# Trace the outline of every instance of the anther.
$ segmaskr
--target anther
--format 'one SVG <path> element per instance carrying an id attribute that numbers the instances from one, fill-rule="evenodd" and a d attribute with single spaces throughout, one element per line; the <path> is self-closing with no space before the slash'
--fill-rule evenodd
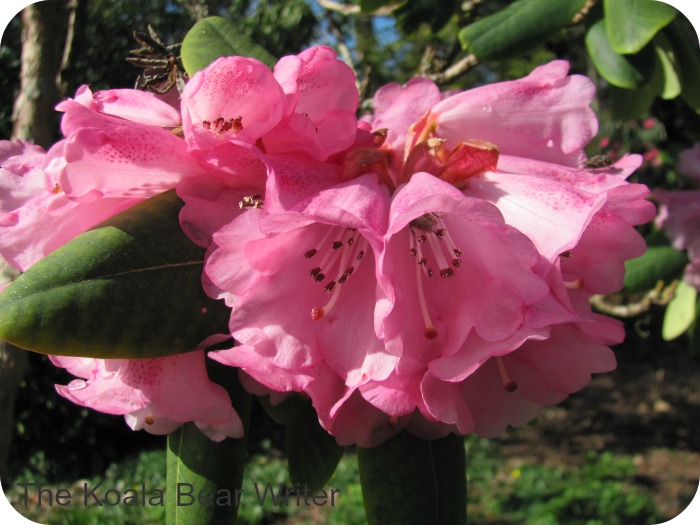
<path id="1" fill-rule="evenodd" d="M 458 267 L 462 266 L 461 265 L 461 259 L 456 258 L 452 260 L 452 262 L 453 266 Z"/>
<path id="2" fill-rule="evenodd" d="M 305 252 L 304 256 L 308 259 L 313 257 L 317 252 L 318 251 L 314 248 L 315 249 L 311 249 L 306 252 Z"/>
<path id="3" fill-rule="evenodd" d="M 422 243 L 424 243 L 426 241 L 426 237 L 425 235 L 421 235 L 416 238 L 417 242 Z"/>
<path id="4" fill-rule="evenodd" d="M 437 230 L 436 229 L 435 233 L 438 237 L 442 237 L 446 234 L 446 230 L 442 228 Z"/>
<path id="5" fill-rule="evenodd" d="M 454 252 L 455 256 L 460 257 L 462 255 L 462 251 L 459 249 L 455 248 L 454 250 L 453 248 L 453 254 Z"/>
<path id="6" fill-rule="evenodd" d="M 332 291 L 336 284 L 336 281 L 332 281 L 325 286 L 325 291 L 330 293 Z"/>
<path id="7" fill-rule="evenodd" d="M 154 424 L 155 421 L 153 416 L 150 415 L 145 417 L 144 421 L 147 425 L 151 425 Z"/>
<path id="8" fill-rule="evenodd" d="M 309 275 L 313 277 L 321 273 L 321 269 L 320 267 L 316 267 L 309 270 Z"/>
<path id="9" fill-rule="evenodd" d="M 417 252 L 416 248 L 410 248 L 409 251 L 409 255 L 413 257 L 415 257 L 417 253 Z"/>
<path id="10" fill-rule="evenodd" d="M 444 269 L 440 269 L 440 277 L 443 278 L 452 277 L 455 275 L 453 270 L 450 268 L 442 268 Z"/>
<path id="11" fill-rule="evenodd" d="M 424 332 L 424 336 L 428 339 L 431 340 L 435 339 L 438 335 L 438 331 L 435 327 L 431 326 L 427 327 Z"/>
<path id="12" fill-rule="evenodd" d="M 260 195 L 251 195 L 243 198 L 239 203 L 239 208 L 241 209 L 248 208 L 252 208 L 259 209 L 263 207 L 262 196 Z"/>
<path id="13" fill-rule="evenodd" d="M 362 260 L 362 257 L 363 259 L 365 253 L 364 250 L 360 250 L 356 257 L 356 260 Z"/>
<path id="14" fill-rule="evenodd" d="M 566 251 L 559 254 L 560 259 L 561 258 L 567 258 L 571 257 L 572 254 L 571 251 Z"/>
<path id="15" fill-rule="evenodd" d="M 343 245 L 344 244 L 340 241 L 335 241 L 332 243 L 332 247 L 335 251 L 336 250 L 342 247 Z"/>

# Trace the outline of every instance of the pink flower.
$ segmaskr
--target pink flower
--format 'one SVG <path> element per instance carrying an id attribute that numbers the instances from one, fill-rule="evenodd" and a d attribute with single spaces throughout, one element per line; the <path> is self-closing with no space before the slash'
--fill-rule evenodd
<path id="1" fill-rule="evenodd" d="M 336 59 L 335 53 L 327 47 L 318 46 L 296 55 L 282 58 L 271 73 L 268 67 L 255 59 L 239 57 L 222 57 L 195 74 L 185 87 L 182 99 L 183 131 L 190 149 L 207 162 L 217 166 L 227 165 L 220 157 L 231 150 L 231 145 L 255 145 L 261 153 L 304 155 L 321 160 L 350 146 L 355 138 L 358 97 L 353 74 L 348 66 Z"/>
<path id="2" fill-rule="evenodd" d="M 54 145 L 48 153 L 26 142 L 0 142 L 0 205 L 0 254 L 22 271 L 52 251 L 98 223 L 143 200 L 175 186 L 177 182 L 198 179 L 223 181 L 223 174 L 201 164 L 188 153 L 185 141 L 172 132 L 179 126 L 179 112 L 150 93 L 131 90 L 117 90 L 94 93 L 82 86 L 74 99 L 63 102 L 57 107 L 65 113 L 61 127 L 67 138 Z M 51 356 L 54 363 L 83 378 L 56 388 L 61 395 L 81 405 L 112 414 L 124 414 L 130 427 L 160 434 L 169 432 L 187 421 L 193 421 L 214 440 L 242 436 L 242 425 L 225 390 L 209 380 L 206 374 L 203 350 L 186 354 L 156 359 L 134 360 L 87 359 Z M 259 171 L 242 181 L 229 176 L 226 183 L 233 187 L 260 184 Z M 185 383 L 188 396 L 180 395 Z"/>
<path id="3" fill-rule="evenodd" d="M 182 179 L 214 172 L 213 168 L 202 166 L 188 153 L 186 143 L 173 133 L 179 122 L 177 111 L 151 93 L 129 90 L 113 90 L 93 94 L 84 86 L 78 90 L 75 100 L 70 99 L 59 104 L 56 109 L 65 112 L 62 122 L 62 130 L 66 138 L 52 147 L 48 153 L 45 170 L 54 192 L 63 191 L 72 201 L 89 202 L 106 197 L 127 198 L 147 198 L 172 188 Z"/>
<path id="4" fill-rule="evenodd" d="M 46 178 L 42 169 L 46 154 L 41 148 L 25 141 L 0 141 L 0 250 L 0 255 L 22 272 L 43 257 L 81 233 L 117 213 L 137 203 L 140 199 L 118 199 L 112 198 L 85 204 L 69 200 L 64 193 L 51 191 L 47 186 Z"/>
<path id="5" fill-rule="evenodd" d="M 228 437 L 238 438 L 243 436 L 243 425 L 233 408 L 228 395 L 224 388 L 210 381 L 205 370 L 204 352 L 200 350 L 170 357 L 135 360 L 109 360 L 51 356 L 52 362 L 79 377 L 65 386 L 55 385 L 59 394 L 79 405 L 109 414 L 124 415 L 128 425 L 135 430 L 143 429 L 154 434 L 168 434 L 189 420 L 195 422 L 198 428 L 216 442 Z"/>
<path id="6" fill-rule="evenodd" d="M 587 384 L 591 374 L 611 370 L 616 362 L 608 346 L 622 340 L 620 324 L 592 314 L 586 298 L 592 294 L 620 289 L 625 260 L 642 254 L 645 243 L 632 227 L 653 217 L 653 206 L 644 200 L 648 190 L 624 180 L 639 164 L 639 157 L 627 157 L 608 170 L 582 169 L 583 148 L 597 131 L 596 117 L 588 106 L 594 95 L 593 83 L 581 76 L 567 77 L 567 63 L 555 62 L 538 68 L 526 78 L 445 96 L 428 80 L 415 80 L 404 86 L 390 85 L 378 90 L 374 114 L 360 122 L 352 148 L 323 162 L 307 163 L 305 151 L 289 151 L 270 161 L 263 208 L 211 221 L 207 211 L 232 209 L 236 196 L 218 193 L 208 201 L 188 202 L 190 222 L 200 225 L 212 238 L 205 265 L 205 289 L 232 307 L 231 332 L 241 346 L 212 354 L 216 360 L 241 368 L 245 385 L 254 392 L 303 392 L 311 398 L 323 426 L 342 444 L 376 445 L 402 428 L 431 439 L 452 432 L 497 435 L 510 424 L 520 424 L 535 416 L 542 406 L 555 403 Z M 565 341 L 572 352 L 557 351 Z"/>
<path id="7" fill-rule="evenodd" d="M 658 189 L 654 191 L 653 197 L 659 202 L 659 213 L 655 221 L 657 226 L 665 231 L 671 242 L 673 247 L 679 250 L 687 250 L 690 261 L 685 269 L 684 278 L 687 283 L 700 290 L 700 230 L 698 226 L 700 219 L 700 190 L 667 191 Z M 700 182 L 700 142 L 692 148 L 682 151 L 678 165 L 678 171 Z"/>

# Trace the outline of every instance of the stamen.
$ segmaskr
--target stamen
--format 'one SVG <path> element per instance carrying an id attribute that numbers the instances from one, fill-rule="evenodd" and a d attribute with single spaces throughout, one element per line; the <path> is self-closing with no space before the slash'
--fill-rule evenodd
<path id="1" fill-rule="evenodd" d="M 330 300 L 322 307 L 316 307 L 312 309 L 311 315 L 313 320 L 319 320 L 332 310 L 340 295 L 341 287 L 336 285 L 342 285 L 354 272 L 360 264 L 368 245 L 367 240 L 360 236 L 358 244 L 354 242 L 356 229 L 348 228 L 343 234 L 340 249 L 333 243 L 325 255 L 321 264 L 321 267 L 315 268 L 311 271 L 319 270 L 328 263 L 331 264 L 326 268 L 333 268 L 340 252 L 340 260 L 337 267 L 338 269 L 336 278 L 328 283 L 324 288 L 326 292 L 332 293 Z M 325 275 L 322 272 L 313 277 L 318 281 L 325 279 Z M 349 262 L 354 260 L 359 261 L 354 265 L 348 265 Z M 331 231 L 336 230 L 333 227 Z M 349 235 L 350 238 L 346 240 Z M 352 247 L 357 244 L 355 248 Z"/>
<path id="2" fill-rule="evenodd" d="M 251 195 L 243 198 L 239 203 L 239 209 L 250 208 L 259 209 L 263 207 L 262 195 Z"/>
<path id="3" fill-rule="evenodd" d="M 314 249 L 311 249 L 306 252 L 305 252 L 304 256 L 308 259 L 312 257 L 317 254 L 317 249 L 313 248 Z"/>
<path id="4" fill-rule="evenodd" d="M 441 278 L 451 277 L 454 276 L 454 272 L 449 266 L 446 260 L 442 251 L 442 247 L 438 243 L 438 238 L 434 236 L 429 236 L 428 239 L 434 254 L 437 260 L 440 270 L 440 274 Z"/>
<path id="5" fill-rule="evenodd" d="M 423 281 L 421 277 L 420 270 L 421 266 L 416 264 L 415 271 L 416 281 L 419 299 L 419 303 L 425 327 L 424 334 L 425 338 L 430 340 L 435 339 L 438 335 L 438 331 L 431 319 L 428 310 L 423 287 Z"/>
<path id="6" fill-rule="evenodd" d="M 514 392 L 518 389 L 518 384 L 510 379 L 505 368 L 503 361 L 499 356 L 495 358 L 500 378 L 505 390 L 510 393 Z"/>
<path id="7" fill-rule="evenodd" d="M 571 251 L 565 251 L 560 254 L 559 255 L 560 258 L 567 258 L 571 257 L 572 254 Z"/>
<path id="8" fill-rule="evenodd" d="M 151 426 L 150 425 L 154 424 L 155 421 L 153 416 L 151 415 L 144 417 L 144 421 L 147 425 Z"/>
<path id="9" fill-rule="evenodd" d="M 438 217 L 437 219 L 439 229 L 438 231 L 444 232 L 440 235 L 438 235 L 446 244 L 450 251 L 454 254 L 456 258 L 452 260 L 452 264 L 456 267 L 460 267 L 462 261 L 458 258 L 462 255 L 462 251 L 458 248 L 456 246 L 451 236 L 442 219 L 443 218 Z"/>
<path id="10" fill-rule="evenodd" d="M 579 289 L 583 288 L 584 284 L 584 283 L 583 279 L 579 278 L 572 281 L 564 281 L 564 286 L 568 289 Z"/>

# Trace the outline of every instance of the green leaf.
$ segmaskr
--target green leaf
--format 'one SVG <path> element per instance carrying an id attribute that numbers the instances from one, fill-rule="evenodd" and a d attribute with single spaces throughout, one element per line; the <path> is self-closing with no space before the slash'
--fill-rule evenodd
<path id="1" fill-rule="evenodd" d="M 534 48 L 545 42 L 562 29 L 571 23 L 574 18 L 586 5 L 586 0 L 517 0 L 498 12 L 465 27 L 458 34 L 463 49 L 475 55 L 479 60 L 507 58 L 521 54 Z"/>
<path id="2" fill-rule="evenodd" d="M 633 54 L 638 52 L 650 42 L 657 32 L 667 25 L 675 18 L 677 11 L 672 7 L 662 2 L 654 0 L 605 0 L 604 6 L 605 10 L 605 22 L 607 34 L 614 50 L 621 54 Z"/>
<path id="3" fill-rule="evenodd" d="M 664 31 L 674 46 L 676 52 L 678 69 L 680 73 L 682 88 L 681 95 L 682 99 L 698 113 L 700 113 L 700 50 L 697 39 L 692 27 L 688 21 L 678 16 Z"/>
<path id="4" fill-rule="evenodd" d="M 627 261 L 625 265 L 626 271 L 624 286 L 625 290 L 631 292 L 646 291 L 654 288 L 659 280 L 670 282 L 680 277 L 688 261 L 687 255 L 669 246 L 650 246 L 644 255 L 638 258 Z"/>
<path id="5" fill-rule="evenodd" d="M 165 356 L 194 350 L 207 336 L 228 332 L 227 324 L 231 311 L 221 302 L 207 297 L 200 285 L 204 251 L 189 240 L 179 227 L 178 216 L 182 204 L 173 189 L 124 211 L 74 239 L 31 267 L 0 294 L 0 338 L 25 349 L 48 354 L 106 358 L 136 358 Z"/>
<path id="6" fill-rule="evenodd" d="M 360 477 L 368 525 L 390 524 L 415 525 L 431 524 L 460 525 L 467 523 L 466 502 L 466 456 L 463 438 L 452 434 L 440 440 L 430 441 L 422 440 L 404 431 L 375 448 L 357 448 Z"/>
<path id="7" fill-rule="evenodd" d="M 297 395 L 291 395 L 279 404 L 273 405 L 270 403 L 269 396 L 261 396 L 257 398 L 259 402 L 268 415 L 276 422 L 283 425 L 287 425 L 295 421 L 300 415 L 308 402 Z"/>
<path id="8" fill-rule="evenodd" d="M 695 311 L 697 294 L 697 290 L 683 281 L 680 281 L 676 289 L 674 298 L 669 303 L 665 312 L 662 329 L 662 336 L 664 340 L 669 341 L 678 337 L 687 331 L 692 324 L 695 318 Z"/>
<path id="9" fill-rule="evenodd" d="M 203 69 L 220 57 L 229 56 L 239 56 L 255 58 L 271 67 L 275 64 L 276 60 L 270 53 L 256 44 L 243 33 L 242 29 L 232 22 L 220 17 L 210 17 L 197 22 L 190 30 L 184 38 L 181 50 L 182 61 L 187 73 L 191 76 L 198 71 Z"/>
<path id="10" fill-rule="evenodd" d="M 305 486 L 311 491 L 323 488 L 333 474 L 344 452 L 345 448 L 338 445 L 335 439 L 324 429 L 320 425 L 315 411 L 309 402 L 306 402 L 299 417 L 286 427 L 286 441 L 290 480 L 295 485 Z"/>
<path id="11" fill-rule="evenodd" d="M 240 497 L 245 464 L 251 397 L 241 386 L 233 369 L 219 365 L 215 373 L 211 374 L 212 367 L 208 366 L 211 376 L 226 388 L 236 410 L 244 425 L 244 437 L 240 439 L 228 438 L 220 442 L 215 442 L 201 432 L 194 423 L 188 423 L 168 435 L 167 456 L 166 525 L 196 525 L 235 524 Z"/>
<path id="12" fill-rule="evenodd" d="M 677 58 L 675 49 L 668 37 L 663 33 L 658 33 L 654 39 L 654 50 L 656 51 L 663 74 L 664 81 L 663 88 L 660 94 L 661 98 L 665 100 L 669 100 L 675 98 L 681 94 L 681 82 L 678 70 Z"/>
<path id="13" fill-rule="evenodd" d="M 625 57 L 619 54 L 613 49 L 606 33 L 604 20 L 600 20 L 590 27 L 585 38 L 586 48 L 596 68 L 603 78 L 614 86 L 626 89 L 635 89 L 649 81 L 653 73 L 654 57 L 651 49 L 646 50 L 642 55 L 632 58 Z"/>
<path id="14" fill-rule="evenodd" d="M 656 53 L 649 47 L 648 49 L 651 53 L 651 58 L 649 63 L 652 64 L 653 70 L 651 77 L 647 82 L 636 89 L 631 90 L 618 88 L 614 86 L 611 87 L 611 103 L 613 116 L 620 120 L 627 120 L 640 119 L 645 117 L 649 114 L 649 110 L 656 97 L 663 93 L 665 86 L 665 82 L 664 73 L 659 59 Z"/>
<path id="15" fill-rule="evenodd" d="M 436 33 L 442 29 L 449 21 L 455 13 L 459 9 L 462 2 L 459 0 L 441 0 L 440 4 L 438 9 L 434 0 L 413 0 L 406 2 L 393 13 L 398 25 L 406 34 L 412 34 L 419 30 L 422 25 L 427 24 L 430 28 L 432 33 Z"/>

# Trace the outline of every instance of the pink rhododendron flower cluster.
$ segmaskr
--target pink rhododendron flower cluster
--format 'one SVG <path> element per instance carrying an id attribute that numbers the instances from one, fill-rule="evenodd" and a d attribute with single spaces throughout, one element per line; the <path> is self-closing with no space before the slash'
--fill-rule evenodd
<path id="1" fill-rule="evenodd" d="M 677 191 L 655 190 L 653 196 L 659 203 L 659 213 L 656 219 L 657 226 L 665 231 L 675 248 L 679 250 L 687 250 L 690 261 L 685 269 L 684 278 L 688 284 L 700 290 L 700 226 L 700 190 L 687 190 Z M 696 183 L 700 185 L 700 143 L 699 143 L 681 153 L 677 169 Z"/>
<path id="2" fill-rule="evenodd" d="M 211 296 L 225 299 L 232 309 L 230 328 L 238 346 L 211 354 L 215 360 L 241 369 L 248 389 L 280 401 L 286 392 L 301 392 L 310 397 L 323 426 L 342 444 L 376 445 L 404 428 L 422 437 L 435 438 L 450 432 L 496 436 L 508 426 L 526 422 L 546 406 L 585 386 L 593 373 L 614 369 L 616 359 L 607 346 L 623 340 L 621 324 L 591 312 L 587 297 L 620 289 L 626 260 L 641 255 L 646 246 L 633 226 L 650 220 L 655 213 L 644 186 L 627 183 L 625 179 L 641 162 L 640 156 L 627 156 L 608 169 L 583 169 L 583 148 L 598 130 L 595 116 L 588 106 L 594 96 L 593 84 L 583 76 L 567 76 L 568 63 L 557 61 L 539 68 L 526 78 L 446 96 L 430 81 L 416 78 L 405 86 L 387 85 L 375 95 L 373 114 L 358 122 L 353 144 L 344 151 L 326 151 L 328 158 L 308 149 L 280 149 L 259 132 L 252 150 L 267 168 L 265 192 L 240 198 L 220 184 L 196 185 L 191 181 L 178 187 L 186 204 L 180 221 L 194 240 L 211 239 L 205 265 L 204 286 Z M 232 87 L 218 91 L 188 92 L 193 97 L 205 97 L 220 111 L 219 122 L 233 121 L 241 128 L 263 129 L 268 114 L 258 108 L 261 122 L 238 121 L 220 101 Z M 211 151 L 219 151 L 213 142 L 251 144 L 251 139 L 235 129 L 213 131 L 204 124 Z M 355 92 L 349 77 L 334 77 L 333 92 Z M 346 121 L 339 119 L 336 129 L 345 130 Z M 197 74 L 189 85 L 201 86 Z M 257 89 L 271 90 L 261 81 Z"/>
<path id="3" fill-rule="evenodd" d="M 568 74 L 568 63 L 559 60 L 540 67 L 523 79 L 447 94 L 425 78 L 382 87 L 374 97 L 374 113 L 357 120 L 358 97 L 353 72 L 322 45 L 280 60 L 272 71 L 254 59 L 225 56 L 191 77 L 184 89 L 179 112 L 154 96 L 126 89 L 95 93 L 81 88 L 75 99 L 62 103 L 64 140 L 52 148 L 43 164 L 35 164 L 32 186 L 16 192 L 2 208 L 20 219 L 2 225 L 12 229 L 31 222 L 31 206 L 49 207 L 48 199 L 64 199 L 68 208 L 87 217 L 97 202 L 122 208 L 174 186 L 185 203 L 179 223 L 194 242 L 207 249 L 203 278 L 206 292 L 231 307 L 230 330 L 237 345 L 208 355 L 240 370 L 244 385 L 255 394 L 270 394 L 273 404 L 296 392 L 309 397 L 323 426 L 342 444 L 376 445 L 403 429 L 429 439 L 451 433 L 496 436 L 509 425 L 520 425 L 588 383 L 591 374 L 613 370 L 616 358 L 608 346 L 623 340 L 621 324 L 591 311 L 588 297 L 621 289 L 625 260 L 642 255 L 646 245 L 634 228 L 655 215 L 644 186 L 625 182 L 642 161 L 632 154 L 605 169 L 583 169 L 584 148 L 598 129 L 590 106 L 595 90 L 588 78 Z M 87 381 L 85 390 L 59 387 L 63 396 L 108 412 L 130 414 L 132 425 L 166 432 L 182 421 L 194 420 L 214 436 L 234 435 L 239 423 L 222 406 L 231 407 L 202 373 L 200 352 L 139 364 L 60 358 L 55 362 Z M 181 404 L 171 398 L 191 367 L 203 399 Z M 79 232 L 69 229 L 57 242 L 32 237 L 33 261 Z M 80 219 L 81 231 L 96 223 Z"/>

